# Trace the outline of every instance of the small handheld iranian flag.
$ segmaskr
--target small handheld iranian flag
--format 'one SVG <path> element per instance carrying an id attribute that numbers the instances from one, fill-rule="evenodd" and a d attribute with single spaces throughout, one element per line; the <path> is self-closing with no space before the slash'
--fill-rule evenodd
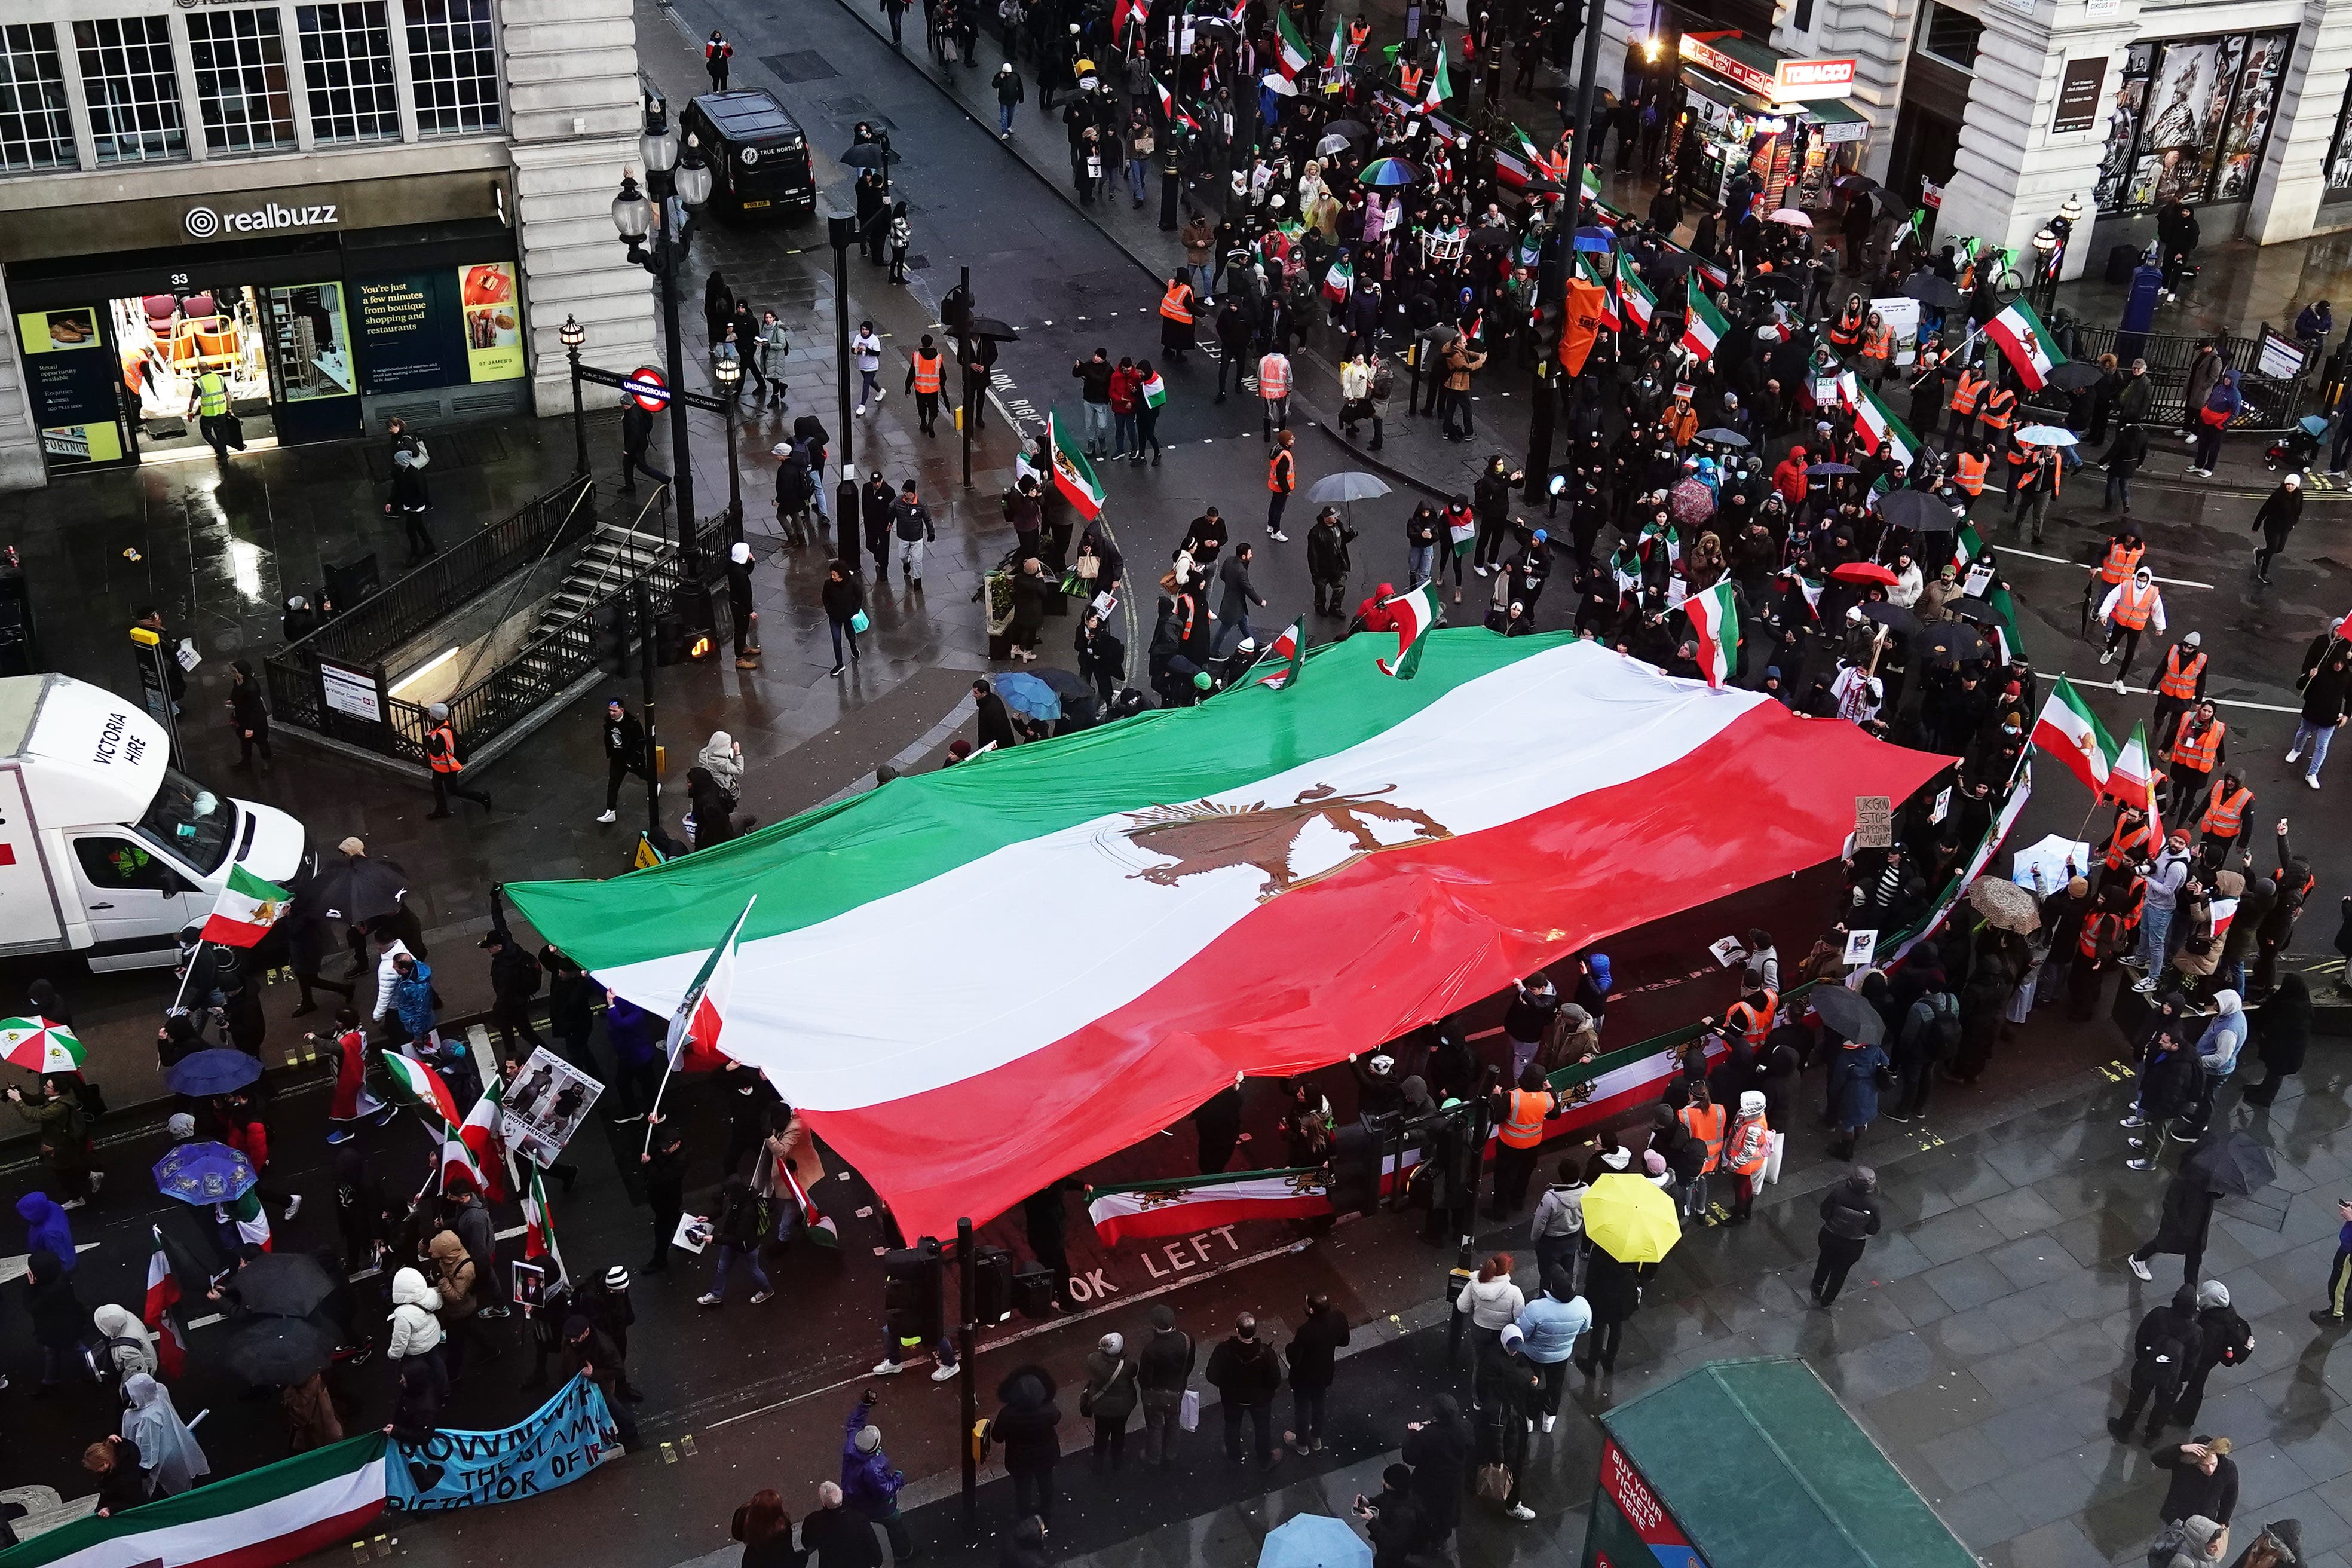
<path id="1" fill-rule="evenodd" d="M 736 976 L 738 946 L 741 931 L 756 901 L 756 895 L 747 902 L 720 942 L 713 948 L 673 1015 L 665 1046 L 672 1068 L 719 1068 L 727 1059 L 718 1048 L 724 1026 L 724 1016 Z"/>
<path id="2" fill-rule="evenodd" d="M 1618 308 L 1615 292 L 1607 280 L 1601 279 L 1584 253 L 1580 251 L 1576 253 L 1575 267 L 1578 279 L 1601 292 L 1598 322 L 1613 331 L 1622 330 L 1624 323 Z"/>
<path id="3" fill-rule="evenodd" d="M 1198 121 L 1182 110 L 1166 86 L 1154 76 L 1153 84 L 1157 91 L 1163 118 L 1171 126 L 1180 124 L 1194 132 L 1201 130 Z"/>
<path id="4" fill-rule="evenodd" d="M 1709 358 L 1728 331 L 1727 321 L 1706 299 L 1695 281 L 1686 279 L 1685 324 L 1680 344 L 1702 359 Z"/>
<path id="5" fill-rule="evenodd" d="M 1352 292 L 1352 265 L 1344 252 L 1334 259 L 1328 270 L 1322 284 L 1323 298 L 1333 303 L 1344 303 Z"/>
<path id="6" fill-rule="evenodd" d="M 1697 661 L 1711 689 L 1722 689 L 1732 670 L 1737 655 L 1739 634 L 1733 584 L 1728 577 L 1710 587 L 1690 595 L 1680 606 L 1688 616 L 1698 642 Z"/>
<path id="7" fill-rule="evenodd" d="M 1277 58 L 1278 68 L 1286 81 L 1294 79 L 1312 62 L 1309 47 L 1293 22 L 1286 6 L 1276 10 Z"/>
<path id="8" fill-rule="evenodd" d="M 1258 667 L 1268 670 L 1255 683 L 1280 689 L 1291 684 L 1304 665 L 1305 619 L 1302 615 L 1279 635 L 1267 651 L 1257 662 Z"/>
<path id="9" fill-rule="evenodd" d="M 1465 513 L 1460 519 L 1449 524 L 1449 536 L 1453 555 L 1458 558 L 1467 554 L 1475 548 L 1477 530 L 1475 514 Z"/>
<path id="10" fill-rule="evenodd" d="M 1100 513 L 1108 493 L 1081 448 L 1066 442 L 1057 414 L 1048 413 L 1049 449 L 1056 488 L 1084 520 L 1091 520 Z"/>
<path id="11" fill-rule="evenodd" d="M 1435 65 L 1428 79 L 1427 86 L 1421 106 L 1423 110 L 1433 111 L 1441 109 L 1444 101 L 1454 95 L 1448 69 L 1444 43 L 1440 37 Z"/>
<path id="12" fill-rule="evenodd" d="M 148 1268 L 142 1322 L 152 1331 L 162 1369 L 167 1376 L 177 1378 L 184 1369 L 185 1342 L 175 1310 L 184 1297 L 173 1255 L 173 1247 L 160 1228 L 150 1226 L 154 1243 Z M 202 1267 L 184 1258 L 178 1260 L 185 1263 L 195 1280 L 204 1281 L 207 1276 Z"/>
<path id="13" fill-rule="evenodd" d="M 1384 601 L 1383 607 L 1394 614 L 1399 639 L 1398 658 L 1392 662 L 1384 658 L 1375 661 L 1381 673 L 1401 679 L 1412 679 L 1419 669 L 1423 642 L 1437 622 L 1436 606 L 1427 584 Z"/>
<path id="14" fill-rule="evenodd" d="M 2105 780 L 2105 793 L 2120 803 L 2140 808 L 2147 813 L 2151 834 L 2160 842 L 2162 830 L 2158 820 L 2156 791 L 2158 779 L 2154 768 L 2144 721 L 2135 724 L 2134 731 L 2115 757 Z"/>
<path id="15" fill-rule="evenodd" d="M 1323 68 L 1327 72 L 1337 71 L 1344 62 L 1344 23 L 1335 17 L 1334 29 L 1323 60 Z"/>
<path id="16" fill-rule="evenodd" d="M 1164 406 L 1168 399 L 1166 384 L 1160 374 L 1156 370 L 1151 377 L 1142 384 L 1139 390 L 1147 406 L 1157 408 Z"/>
<path id="17" fill-rule="evenodd" d="M 2033 748 L 2063 763 L 2095 795 L 2106 788 L 2116 751 L 2116 743 L 2078 690 L 2063 676 L 2056 682 L 2029 739 Z"/>
<path id="18" fill-rule="evenodd" d="M 1621 255 L 1617 274 L 1621 307 L 1627 322 L 1639 332 L 1648 333 L 1655 318 L 1656 301 L 1654 294 L 1626 266 Z"/>
<path id="19" fill-rule="evenodd" d="M 1916 460 L 1916 437 L 1870 388 L 1858 386 L 1859 401 L 1854 406 L 1855 431 L 1866 451 L 1875 456 L 1884 451 L 1892 460 L 1908 467 Z"/>
<path id="20" fill-rule="evenodd" d="M 1964 522 L 1957 533 L 1951 563 L 1956 571 L 1964 574 L 1969 565 L 1985 550 L 1981 537 L 1970 523 Z"/>
<path id="21" fill-rule="evenodd" d="M 502 1179 L 503 1163 L 499 1154 L 495 1131 L 503 1096 L 504 1080 L 495 1078 L 485 1088 L 463 1122 L 457 1126 L 444 1156 L 443 1177 L 445 1188 L 451 1170 L 452 1154 L 464 1154 L 466 1173 L 488 1201 L 503 1201 L 508 1194 Z"/>
<path id="22" fill-rule="evenodd" d="M 396 1086 L 412 1104 L 438 1121 L 446 1128 L 455 1128 L 462 1119 L 450 1090 L 436 1070 L 428 1065 L 392 1049 L 380 1052 Z"/>
<path id="23" fill-rule="evenodd" d="M 201 932 L 204 941 L 241 948 L 255 946 L 286 913 L 292 896 L 289 890 L 253 875 L 239 865 L 232 865 L 221 893 Z"/>
<path id="24" fill-rule="evenodd" d="M 1986 331 L 2000 345 L 2028 392 L 2042 389 L 2055 366 L 2066 363 L 2066 357 L 2049 338 L 2048 330 L 2022 296 L 1986 324 Z"/>

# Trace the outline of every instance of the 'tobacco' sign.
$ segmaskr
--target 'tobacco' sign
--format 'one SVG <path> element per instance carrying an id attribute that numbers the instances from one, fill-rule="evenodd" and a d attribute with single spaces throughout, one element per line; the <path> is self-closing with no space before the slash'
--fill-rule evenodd
<path id="1" fill-rule="evenodd" d="M 1855 58 L 1825 59 L 1785 59 L 1776 63 L 1772 96 L 1778 101 L 1844 97 L 1853 85 L 1856 67 Z"/>

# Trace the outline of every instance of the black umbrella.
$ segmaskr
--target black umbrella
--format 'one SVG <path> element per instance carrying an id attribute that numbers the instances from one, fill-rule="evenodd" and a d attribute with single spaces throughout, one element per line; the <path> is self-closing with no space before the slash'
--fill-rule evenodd
<path id="1" fill-rule="evenodd" d="M 1695 259 L 1689 253 L 1677 250 L 1664 250 L 1644 267 L 1645 275 L 1654 275 L 1663 280 L 1679 277 L 1689 270 L 1695 263 Z"/>
<path id="2" fill-rule="evenodd" d="M 1920 630 L 1920 623 L 1912 611 L 1887 601 L 1867 601 L 1858 606 L 1864 617 L 1880 624 L 1897 636 L 1909 637 Z"/>
<path id="3" fill-rule="evenodd" d="M 1990 652 L 1990 644 L 1980 631 L 1965 622 L 1946 621 L 1930 627 L 1921 640 L 1920 646 L 1929 661 L 1956 664 L 1983 658 Z"/>
<path id="4" fill-rule="evenodd" d="M 247 1310 L 256 1315 L 289 1319 L 305 1319 L 325 1302 L 336 1289 L 336 1282 L 314 1258 L 303 1252 L 267 1253 L 251 1260 L 232 1276 L 227 1289 Z"/>
<path id="5" fill-rule="evenodd" d="M 1750 444 L 1748 438 L 1736 431 L 1718 427 L 1700 431 L 1697 436 L 1698 440 L 1736 448 L 1747 448 Z"/>
<path id="6" fill-rule="evenodd" d="M 974 316 L 971 319 L 970 329 L 971 335 L 977 338 L 1003 342 L 1021 342 L 1018 331 L 998 319 Z"/>
<path id="7" fill-rule="evenodd" d="M 1512 245 L 1514 237 L 1507 228 L 1491 225 L 1483 225 L 1470 232 L 1466 243 L 1474 249 L 1501 249 Z"/>
<path id="8" fill-rule="evenodd" d="M 1091 724 L 1099 719 L 1101 706 L 1097 694 L 1088 683 L 1074 672 L 1050 666 L 1042 665 L 1034 672 L 1060 698 L 1064 717 L 1080 725 Z"/>
<path id="9" fill-rule="evenodd" d="M 353 922 L 371 921 L 397 911 L 407 888 L 407 877 L 394 863 L 368 857 L 343 857 L 339 863 L 324 867 L 308 890 L 308 912 L 318 917 Z"/>
<path id="10" fill-rule="evenodd" d="M 840 157 L 840 162 L 849 166 L 868 169 L 884 167 L 887 163 L 894 164 L 903 161 L 902 156 L 893 150 L 886 149 L 878 141 L 857 143 Z"/>
<path id="11" fill-rule="evenodd" d="M 300 1384 L 329 1366 L 339 1338 L 336 1331 L 312 1318 L 266 1317 L 254 1320 L 236 1331 L 226 1350 L 226 1364 L 234 1373 L 255 1386 L 289 1386 Z"/>
<path id="12" fill-rule="evenodd" d="M 2183 1164 L 2184 1173 L 2193 1171 L 2202 1173 L 2216 1191 L 2243 1196 L 2271 1184 L 2276 1177 L 2269 1150 L 2242 1131 L 2216 1132 L 2200 1143 Z"/>
<path id="13" fill-rule="evenodd" d="M 1825 979 L 1807 994 L 1807 1001 L 1827 1027 L 1845 1039 L 1868 1044 L 1882 1044 L 1885 1033 L 1884 1020 L 1874 1006 L 1857 993 Z"/>
<path id="14" fill-rule="evenodd" d="M 1963 304 L 1966 298 L 1953 283 L 1931 272 L 1924 271 L 1914 273 L 1903 285 L 1903 293 L 1925 304 L 1941 310 L 1955 309 Z"/>
<path id="15" fill-rule="evenodd" d="M 1351 119 L 1343 118 L 1330 122 L 1326 128 L 1326 135 L 1339 135 L 1354 140 L 1369 138 L 1371 133 L 1368 127 Z"/>
<path id="16" fill-rule="evenodd" d="M 1887 492 L 1878 498 L 1876 510 L 1888 524 L 1919 532 L 1953 531 L 1958 522 L 1949 505 L 1930 493 L 1912 489 L 1905 489 Z"/>
<path id="17" fill-rule="evenodd" d="M 2095 385 L 2105 374 L 2096 363 L 2071 360 L 2054 366 L 2047 378 L 2048 384 L 2066 391 L 2083 390 Z"/>

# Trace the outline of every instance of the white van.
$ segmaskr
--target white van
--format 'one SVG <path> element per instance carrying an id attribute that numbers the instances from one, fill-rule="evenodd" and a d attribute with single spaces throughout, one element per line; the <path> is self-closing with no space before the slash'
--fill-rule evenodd
<path id="1" fill-rule="evenodd" d="M 207 918 L 234 864 L 280 886 L 292 885 L 306 858 L 305 831 L 298 820 L 274 808 L 215 795 L 170 766 L 168 743 L 162 725 L 135 702 L 99 687 L 56 674 L 0 679 L 0 956 L 51 952 L 84 952 L 93 971 L 175 965 L 177 932 Z"/>

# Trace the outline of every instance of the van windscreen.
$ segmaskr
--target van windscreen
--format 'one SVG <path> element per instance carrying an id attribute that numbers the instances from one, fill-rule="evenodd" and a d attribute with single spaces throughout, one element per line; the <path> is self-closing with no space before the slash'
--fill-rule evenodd
<path id="1" fill-rule="evenodd" d="M 236 821 L 236 806 L 174 769 L 168 769 L 152 802 L 135 826 L 136 832 L 199 872 L 209 877 L 227 857 Z"/>

